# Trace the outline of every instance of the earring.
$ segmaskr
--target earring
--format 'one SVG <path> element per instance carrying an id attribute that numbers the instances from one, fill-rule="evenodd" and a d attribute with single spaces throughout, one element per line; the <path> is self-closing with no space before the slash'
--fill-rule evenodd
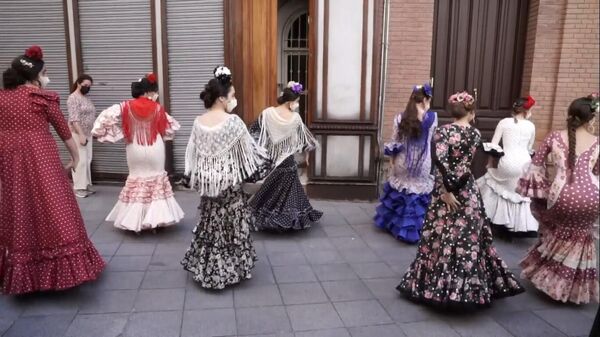
<path id="1" fill-rule="evenodd" d="M 594 116 L 588 123 L 588 124 L 586 127 L 587 131 L 592 134 L 596 134 L 597 129 L 596 131 L 597 118 Z"/>

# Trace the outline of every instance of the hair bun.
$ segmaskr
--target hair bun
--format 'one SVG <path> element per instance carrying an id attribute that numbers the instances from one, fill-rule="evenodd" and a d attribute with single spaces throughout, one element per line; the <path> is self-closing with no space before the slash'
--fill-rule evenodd
<path id="1" fill-rule="evenodd" d="M 36 45 L 33 45 L 26 50 L 24 55 L 29 58 L 33 60 L 37 60 L 39 61 L 43 60 L 43 53 L 42 48 Z"/>
<path id="2" fill-rule="evenodd" d="M 223 84 L 227 84 L 231 83 L 232 79 L 232 75 L 230 69 L 225 66 L 219 66 L 215 68 L 214 72 L 214 76 L 219 82 Z"/>

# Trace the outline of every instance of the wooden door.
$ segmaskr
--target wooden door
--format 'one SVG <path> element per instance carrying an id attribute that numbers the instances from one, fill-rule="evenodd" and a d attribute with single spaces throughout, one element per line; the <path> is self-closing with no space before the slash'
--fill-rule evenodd
<path id="1" fill-rule="evenodd" d="M 250 1 L 234 0 L 226 0 L 224 13 L 225 27 L 225 55 L 226 65 L 231 68 L 238 101 L 238 107 L 235 111 L 248 123 L 255 121 L 264 108 L 275 104 L 278 92 L 277 83 L 277 0 L 254 0 Z"/>
<path id="2" fill-rule="evenodd" d="M 434 31 L 432 62 L 432 75 L 435 79 L 432 109 L 439 112 L 441 123 L 450 122 L 451 118 L 446 111 L 446 104 L 448 96 L 456 91 L 467 90 L 472 93 L 477 89 L 477 100 L 476 126 L 482 132 L 484 139 L 489 141 L 499 120 L 511 115 L 513 101 L 520 96 L 522 79 L 524 51 L 527 27 L 528 0 L 437 0 L 435 4 Z M 476 175 L 481 175 L 484 170 L 483 159 L 479 155 L 474 163 Z"/>

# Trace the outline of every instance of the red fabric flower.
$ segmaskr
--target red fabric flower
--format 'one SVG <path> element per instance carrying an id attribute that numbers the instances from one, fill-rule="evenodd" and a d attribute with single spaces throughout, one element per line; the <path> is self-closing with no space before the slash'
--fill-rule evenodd
<path id="1" fill-rule="evenodd" d="M 29 58 L 33 60 L 43 60 L 43 53 L 42 48 L 36 45 L 34 45 L 32 46 L 26 50 L 24 55 Z"/>
<path id="2" fill-rule="evenodd" d="M 146 77 L 149 83 L 151 84 L 155 84 L 157 81 L 156 77 L 154 73 L 150 73 L 146 75 Z"/>
<path id="3" fill-rule="evenodd" d="M 534 98 L 528 95 L 527 100 L 523 106 L 523 108 L 527 109 L 527 110 L 534 106 L 536 102 Z"/>

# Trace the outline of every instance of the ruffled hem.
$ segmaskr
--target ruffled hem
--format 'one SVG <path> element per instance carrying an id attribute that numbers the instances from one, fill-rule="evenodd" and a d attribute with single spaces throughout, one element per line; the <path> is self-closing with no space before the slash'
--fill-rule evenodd
<path id="1" fill-rule="evenodd" d="M 313 224 L 317 223 L 323 214 L 321 211 L 315 210 L 311 207 L 304 210 L 287 210 L 284 212 L 274 211 L 270 211 L 263 209 L 254 212 L 253 215 L 256 221 L 255 230 L 269 230 L 280 231 L 301 230 L 310 228 Z"/>
<path id="2" fill-rule="evenodd" d="M 546 177 L 543 168 L 532 165 L 528 172 L 524 177 L 520 178 L 517 187 L 516 192 L 525 197 L 541 199 L 547 199 L 549 194 L 550 187 L 550 183 Z"/>
<path id="3" fill-rule="evenodd" d="M 162 200 L 174 197 L 173 189 L 168 179 L 167 171 L 155 176 L 145 177 L 140 177 L 128 176 L 125 186 L 120 193 L 119 200 L 124 203 L 136 203 L 149 204 L 158 200 Z"/>
<path id="4" fill-rule="evenodd" d="M 106 221 L 114 222 L 115 228 L 137 232 L 144 230 L 153 229 L 161 227 L 166 227 L 174 225 L 183 219 L 184 213 L 179 205 L 173 197 L 169 197 L 164 199 L 154 200 L 149 203 L 138 203 L 140 202 L 127 203 L 119 200 L 113 209 L 107 217 Z"/>
<path id="5" fill-rule="evenodd" d="M 576 304 L 586 304 L 593 301 L 599 303 L 599 286 L 597 273 L 597 269 L 587 270 L 576 270 L 568 267 L 556 261 L 544 258 L 541 253 L 534 248 L 519 265 L 523 268 L 521 277 L 529 280 L 536 288 L 545 293 L 554 300 L 564 302 L 572 302 Z"/>
<path id="6" fill-rule="evenodd" d="M 221 247 L 217 248 L 210 246 L 208 242 L 202 244 L 199 252 L 192 248 L 188 249 L 181 263 L 185 270 L 192 273 L 192 277 L 195 282 L 199 283 L 201 287 L 209 289 L 223 289 L 228 286 L 233 285 L 252 278 L 251 272 L 257 259 L 256 254 L 250 242 L 247 241 L 242 244 L 229 246 L 226 250 Z M 211 253 L 218 250 L 218 254 Z M 226 263 L 226 261 L 231 261 L 234 263 Z"/>
<path id="7" fill-rule="evenodd" d="M 522 288 L 516 289 L 508 289 L 504 292 L 498 293 L 494 293 L 490 296 L 490 300 L 482 303 L 451 300 L 446 298 L 426 298 L 421 295 L 416 295 L 410 291 L 402 287 L 402 285 L 398 285 L 396 288 L 403 296 L 412 301 L 419 304 L 424 304 L 434 308 L 447 309 L 455 309 L 468 311 L 483 308 L 487 308 L 491 306 L 493 300 L 495 300 L 520 294 L 526 291 Z"/>
<path id="8" fill-rule="evenodd" d="M 64 290 L 75 287 L 86 282 L 96 280 L 98 276 L 105 267 L 105 263 L 90 241 L 86 237 L 85 242 L 79 242 L 61 246 L 56 248 L 24 253 L 11 253 L 7 248 L 0 258 L 0 275 L 3 294 L 16 295 L 40 291 L 53 291 Z"/>
<path id="9" fill-rule="evenodd" d="M 421 231 L 431 198 L 429 194 L 422 194 L 406 193 L 405 191 L 399 192 L 392 187 L 388 182 L 384 187 L 384 194 L 380 200 L 381 204 L 376 208 L 375 224 L 377 227 L 391 232 L 394 237 L 400 240 L 410 243 L 415 243 L 419 241 Z"/>
<path id="10" fill-rule="evenodd" d="M 489 173 L 477 180 L 477 181 L 484 204 L 486 213 L 493 224 L 502 225 L 512 232 L 537 232 L 539 225 L 531 211 L 531 199 L 509 191 L 505 187 L 499 184 Z"/>

